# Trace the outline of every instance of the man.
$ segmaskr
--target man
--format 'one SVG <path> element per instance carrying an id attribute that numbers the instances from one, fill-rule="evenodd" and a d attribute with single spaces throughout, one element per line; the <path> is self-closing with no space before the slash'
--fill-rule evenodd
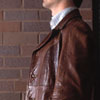
<path id="1" fill-rule="evenodd" d="M 94 76 L 93 69 L 94 65 L 93 56 L 94 49 L 93 51 L 93 34 L 91 30 L 87 24 L 83 21 L 78 9 L 80 7 L 82 0 L 43 0 L 43 6 L 46 8 L 50 9 L 52 13 L 52 18 L 50 22 L 51 30 L 51 31 L 48 35 L 43 41 L 34 51 L 32 55 L 32 61 L 30 71 L 30 76 L 29 83 L 26 96 L 26 100 L 92 100 L 93 98 L 93 87 L 94 83 L 93 80 Z"/>

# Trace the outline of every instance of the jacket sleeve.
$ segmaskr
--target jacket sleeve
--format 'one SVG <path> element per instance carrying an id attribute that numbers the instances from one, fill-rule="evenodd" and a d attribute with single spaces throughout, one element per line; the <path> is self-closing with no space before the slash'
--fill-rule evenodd
<path id="1" fill-rule="evenodd" d="M 57 71 L 55 84 L 54 89 L 52 96 L 52 100 L 90 100 L 91 96 L 92 87 L 93 81 L 93 72 L 92 74 L 93 68 L 93 54 L 92 56 L 93 50 L 93 42 L 92 35 L 91 31 L 87 29 L 88 30 L 83 30 L 76 28 L 72 28 L 74 29 L 69 32 L 66 32 L 66 29 L 62 34 L 62 44 L 60 53 L 59 58 L 59 63 Z"/>

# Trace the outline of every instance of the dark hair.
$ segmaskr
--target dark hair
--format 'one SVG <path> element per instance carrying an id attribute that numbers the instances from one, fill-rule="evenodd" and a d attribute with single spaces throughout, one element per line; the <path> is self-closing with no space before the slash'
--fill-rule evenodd
<path id="1" fill-rule="evenodd" d="M 80 7 L 83 0 L 73 0 L 73 1 L 75 5 L 75 6 L 79 8 Z"/>

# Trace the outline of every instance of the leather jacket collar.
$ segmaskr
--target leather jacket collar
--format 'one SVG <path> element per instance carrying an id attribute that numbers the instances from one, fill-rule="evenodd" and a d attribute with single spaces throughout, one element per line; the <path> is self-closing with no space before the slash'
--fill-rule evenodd
<path id="1" fill-rule="evenodd" d="M 51 31 L 46 37 L 36 48 L 33 52 L 33 53 L 37 51 L 43 47 L 50 39 L 51 38 L 53 33 L 56 33 L 56 34 L 60 32 L 71 20 L 78 17 L 82 18 L 80 14 L 78 9 L 76 9 L 74 10 L 64 17 L 60 23 L 54 28 L 56 29 L 51 30 Z M 57 31 L 58 31 L 59 32 L 57 32 Z"/>

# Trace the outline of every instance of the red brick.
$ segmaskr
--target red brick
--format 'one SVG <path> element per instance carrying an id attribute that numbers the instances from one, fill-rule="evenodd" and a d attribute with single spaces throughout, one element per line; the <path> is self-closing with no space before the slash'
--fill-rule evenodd
<path id="1" fill-rule="evenodd" d="M 3 65 L 3 58 L 0 57 L 0 67 L 4 66 Z"/>
<path id="2" fill-rule="evenodd" d="M 20 52 L 19 49 L 19 47 L 17 46 L 0 46 L 0 56 L 18 56 Z"/>
<path id="3" fill-rule="evenodd" d="M 20 21 L 27 20 L 37 20 L 38 18 L 38 11 L 34 10 L 32 11 L 28 10 L 24 11 L 26 10 L 22 11 L 24 10 L 18 11 L 14 10 L 16 11 L 9 11 L 11 10 L 3 12 L 5 13 L 4 20 L 10 20 L 8 21 L 13 20 L 22 20 Z"/>
<path id="4" fill-rule="evenodd" d="M 26 33 L 28 32 L 24 33 L 22 32 L 18 33 L 14 32 L 14 33 L 7 32 L 9 33 L 4 32 L 6 33 L 3 33 L 3 45 L 32 45 L 37 44 L 37 34 L 33 33 Z"/>
<path id="5" fill-rule="evenodd" d="M 24 79 L 28 79 L 29 77 L 29 69 L 23 69 L 22 72 L 22 78 Z"/>
<path id="6" fill-rule="evenodd" d="M 50 30 L 50 27 L 48 22 L 25 22 L 23 27 L 23 31 L 26 32 L 45 32 L 46 30 L 46 32 Z"/>
<path id="7" fill-rule="evenodd" d="M 47 10 L 40 10 L 39 14 L 40 18 L 40 20 L 50 20 L 51 18 L 51 12 Z"/>
<path id="8" fill-rule="evenodd" d="M 0 0 L 0 9 L 4 9 L 7 8 L 5 9 L 12 8 L 21 8 L 21 4 L 22 6 L 21 2 L 22 4 L 21 0 Z"/>
<path id="9" fill-rule="evenodd" d="M 24 3 L 24 7 L 27 8 L 42 8 L 42 0 L 25 0 Z"/>
<path id="10" fill-rule="evenodd" d="M 47 35 L 48 34 L 46 34 L 40 34 L 39 37 L 39 42 L 40 44 Z"/>
<path id="11" fill-rule="evenodd" d="M 0 22 L 0 32 L 19 32 L 21 30 L 21 26 L 20 22 Z"/>
<path id="12" fill-rule="evenodd" d="M 2 45 L 3 37 L 2 33 L 3 34 L 4 33 L 0 32 L 0 45 Z"/>
<path id="13" fill-rule="evenodd" d="M 13 57 L 8 57 L 6 58 L 5 59 L 5 66 L 8 67 L 29 67 L 30 65 L 30 58 L 28 57 L 15 57 L 17 58 Z"/>
<path id="14" fill-rule="evenodd" d="M 83 0 L 81 7 L 82 8 L 92 8 L 92 0 Z"/>
<path id="15" fill-rule="evenodd" d="M 0 72 L 0 79 L 16 79 L 20 78 L 20 70 L 16 70 L 18 69 L 14 70 L 6 69 L 7 70 L 1 69 Z"/>
<path id="16" fill-rule="evenodd" d="M 12 81 L 0 81 L 0 91 L 11 91 L 9 92 L 14 91 L 14 85 Z"/>
<path id="17" fill-rule="evenodd" d="M 21 99 L 20 94 L 20 93 L 0 93 L 0 100 L 21 100 L 20 97 Z"/>
<path id="18" fill-rule="evenodd" d="M 84 20 L 92 20 L 92 10 L 89 10 L 81 9 L 80 12 Z"/>
<path id="19" fill-rule="evenodd" d="M 24 56 L 31 56 L 32 54 L 32 53 L 36 47 L 36 45 L 32 46 L 21 46 L 21 55 Z"/>
<path id="20" fill-rule="evenodd" d="M 15 91 L 26 91 L 27 81 L 15 81 L 15 85 L 14 88 L 15 86 Z"/>
<path id="21" fill-rule="evenodd" d="M 4 19 L 3 18 L 3 11 L 0 11 L 0 20 Z"/>

